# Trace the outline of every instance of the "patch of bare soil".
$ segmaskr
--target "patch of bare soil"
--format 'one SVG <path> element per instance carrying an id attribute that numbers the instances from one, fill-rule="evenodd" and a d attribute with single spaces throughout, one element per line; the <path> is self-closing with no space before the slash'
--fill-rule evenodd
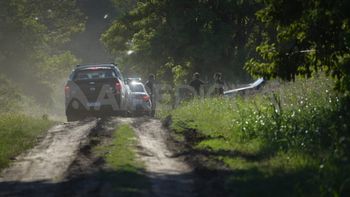
<path id="1" fill-rule="evenodd" d="M 140 118 L 134 120 L 133 126 L 139 141 L 138 154 L 140 159 L 145 163 L 147 172 L 151 179 L 152 187 L 152 191 L 155 196 L 194 196 L 193 187 L 193 177 L 192 168 L 186 163 L 182 157 L 175 156 L 174 152 L 168 148 L 168 134 L 166 129 L 162 127 L 162 123 L 158 120 L 152 119 L 146 119 Z"/>

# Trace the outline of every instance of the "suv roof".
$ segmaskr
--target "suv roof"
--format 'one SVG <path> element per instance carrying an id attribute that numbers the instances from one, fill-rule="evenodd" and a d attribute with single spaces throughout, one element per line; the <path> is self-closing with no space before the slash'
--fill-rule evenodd
<path id="1" fill-rule="evenodd" d="M 88 68 L 95 67 L 99 67 L 112 68 L 116 68 L 117 66 L 115 64 L 111 63 L 109 64 L 96 64 L 80 65 L 76 65 L 76 69 L 74 70 L 82 70 Z"/>
<path id="2" fill-rule="evenodd" d="M 123 80 L 123 77 L 121 73 L 116 64 L 112 63 L 108 63 L 104 64 L 92 64 L 80 65 L 76 65 L 76 68 L 72 70 L 70 77 L 69 75 L 69 80 L 72 80 L 76 72 L 82 71 L 94 68 L 101 69 L 114 69 L 116 71 L 116 75 Z"/>

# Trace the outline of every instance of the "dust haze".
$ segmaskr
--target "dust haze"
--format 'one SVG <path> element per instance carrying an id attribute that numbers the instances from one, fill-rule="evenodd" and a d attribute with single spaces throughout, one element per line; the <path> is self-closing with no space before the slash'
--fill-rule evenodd
<path id="1" fill-rule="evenodd" d="M 58 44 L 54 41 L 51 43 L 39 39 L 40 36 L 46 36 L 45 30 L 39 30 L 37 34 L 24 34 L 20 31 L 32 31 L 27 27 L 19 27 L 14 25 L 8 24 L 6 20 L 0 20 L 0 27 L 2 27 L 0 33 L 0 39 L 1 43 L 0 50 L 1 83 L 0 88 L 1 92 L 0 99 L 2 101 L 1 105 L 4 111 L 20 111 L 30 115 L 41 116 L 48 116 L 53 119 L 58 120 L 65 120 L 64 86 L 71 71 L 76 64 L 110 63 L 114 62 L 114 57 L 108 53 L 100 38 L 102 33 L 107 29 L 117 12 L 109 0 L 78 0 L 74 8 L 80 10 L 80 15 L 74 16 L 67 21 L 73 23 L 71 29 L 81 25 L 84 27 L 79 30 L 72 30 L 71 37 Z M 50 28 L 55 22 L 45 22 L 43 18 L 55 10 L 51 10 L 50 5 L 43 4 L 44 10 L 33 11 L 33 15 L 39 15 L 33 19 L 33 22 L 41 22 Z M 0 10 L 9 6 L 3 1 Z M 74 9 L 67 14 L 74 15 Z M 61 21 L 57 21 L 57 26 L 61 25 Z M 34 24 L 32 28 L 40 28 Z M 16 97 L 21 101 L 17 104 Z M 54 29 L 47 34 L 53 34 Z M 28 8 L 32 5 L 28 2 Z M 42 17 L 38 16 L 43 13 Z"/>

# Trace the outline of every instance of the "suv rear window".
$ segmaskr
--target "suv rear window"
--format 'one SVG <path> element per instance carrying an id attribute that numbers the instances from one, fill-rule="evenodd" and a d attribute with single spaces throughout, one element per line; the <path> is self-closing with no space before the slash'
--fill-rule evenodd
<path id="1" fill-rule="evenodd" d="M 131 92 L 145 92 L 144 87 L 140 84 L 133 84 L 129 86 L 131 87 L 130 88 Z"/>
<path id="2" fill-rule="evenodd" d="M 83 70 L 76 72 L 73 80 L 81 80 L 98 79 L 113 78 L 117 77 L 116 76 L 112 69 L 99 69 L 95 70 L 91 69 L 86 69 L 88 70 Z"/>

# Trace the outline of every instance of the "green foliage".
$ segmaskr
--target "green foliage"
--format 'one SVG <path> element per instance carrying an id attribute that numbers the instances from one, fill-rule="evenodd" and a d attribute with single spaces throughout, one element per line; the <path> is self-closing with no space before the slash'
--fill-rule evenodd
<path id="1" fill-rule="evenodd" d="M 31 0 L 5 0 L 0 2 L 0 40 L 1 44 L 0 49 L 0 68 L 10 81 L 14 81 L 23 92 L 30 95 L 33 91 L 35 93 L 30 96 L 35 96 L 35 98 L 43 100 L 47 102 L 44 98 L 50 98 L 49 96 L 43 98 L 41 93 L 36 92 L 31 89 L 34 85 L 37 90 L 41 90 L 48 95 L 52 92 L 47 84 L 57 82 L 52 80 L 41 79 L 40 77 L 44 75 L 48 75 L 47 71 L 51 70 L 50 77 L 54 76 L 58 70 L 60 74 L 69 71 L 66 64 L 76 62 L 75 58 L 69 53 L 64 51 L 64 44 L 68 42 L 73 34 L 83 30 L 84 26 L 84 19 L 82 14 L 76 6 L 76 0 L 66 0 L 59 1 L 53 0 L 43 0 L 39 1 Z M 49 64 L 50 68 L 46 65 L 44 70 L 42 64 Z"/>
<path id="2" fill-rule="evenodd" d="M 40 79 L 44 82 L 48 83 L 48 85 L 54 86 L 53 81 L 57 81 L 61 79 L 66 78 L 73 68 L 75 64 L 76 66 L 79 62 L 74 55 L 69 52 L 63 52 L 63 53 L 50 56 L 44 57 L 42 62 L 38 65 L 38 69 L 37 74 Z"/>
<path id="3" fill-rule="evenodd" d="M 310 77 L 312 73 L 322 70 L 338 79 L 336 87 L 343 91 L 349 91 L 349 63 L 348 58 L 350 53 L 349 44 L 350 33 L 349 18 L 350 16 L 348 11 L 350 7 L 350 2 L 345 0 L 325 1 L 321 0 L 305 1 L 299 0 L 295 1 L 281 0 L 269 0 L 263 1 L 263 7 L 256 14 L 259 20 L 264 26 L 263 38 L 256 48 L 258 55 L 246 63 L 246 68 L 251 74 L 256 75 L 263 76 L 267 78 L 274 78 L 278 77 L 288 80 L 293 80 L 296 75 L 304 75 Z"/>
<path id="4" fill-rule="evenodd" d="M 75 1 L 32 1 L 34 0 L 27 1 L 21 0 L 15 1 L 5 0 L 1 2 L 0 8 L 1 12 L 0 23 L 2 27 L 0 31 L 2 36 L 0 37 L 2 44 L 0 48 L 1 60 L 7 68 L 9 61 L 13 64 L 28 61 L 28 59 L 24 59 L 20 61 L 23 57 L 30 58 L 36 58 L 32 55 L 41 50 L 48 52 L 54 49 L 48 46 L 53 46 L 58 47 L 62 44 L 68 41 L 71 35 L 82 30 L 84 28 L 82 15 L 78 9 L 76 8 Z M 17 62 L 11 62 L 11 61 L 16 60 L 15 57 L 17 57 Z M 19 53 L 22 58 L 18 58 Z"/>
<path id="5" fill-rule="evenodd" d="M 16 156 L 35 145 L 37 137 L 45 131 L 51 126 L 52 126 L 52 122 L 45 118 L 41 119 L 33 118 L 23 115 L 17 114 L 0 114 L 0 167 L 1 169 L 8 166 L 9 162 Z"/>
<path id="6" fill-rule="evenodd" d="M 188 63 L 183 66 L 181 65 L 171 65 L 171 69 L 173 74 L 174 80 L 173 80 L 175 85 L 180 85 L 187 84 L 183 82 L 187 79 L 185 78 L 190 75 L 189 71 L 191 67 L 191 65 L 189 61 Z"/>
<path id="7" fill-rule="evenodd" d="M 225 189 L 228 193 L 233 192 L 245 196 L 254 195 L 276 196 L 285 195 L 289 196 L 312 195 L 320 196 L 339 195 L 344 191 L 341 187 L 350 176 L 350 170 L 349 151 L 350 143 L 349 127 L 350 115 L 346 98 L 332 90 L 334 84 L 332 80 L 323 76 L 317 76 L 312 79 L 306 80 L 298 78 L 295 83 L 286 83 L 278 87 L 272 85 L 265 87 L 271 93 L 259 94 L 243 98 L 238 96 L 234 99 L 217 98 L 191 101 L 183 105 L 171 112 L 173 123 L 171 127 L 179 134 L 193 140 L 189 142 L 194 150 L 206 151 L 213 154 L 206 163 L 217 160 L 221 161 L 233 171 L 232 175 L 228 176 L 223 180 L 218 180 L 220 185 L 226 184 Z M 193 130 L 197 133 L 198 139 L 193 139 Z M 252 189 L 251 184 L 257 185 Z M 225 154 L 232 151 L 232 154 Z"/>
<path id="8" fill-rule="evenodd" d="M 125 14 L 131 10 L 136 6 L 137 2 L 137 0 L 111 0 L 116 8 L 118 10 L 124 14 Z"/>
<path id="9" fill-rule="evenodd" d="M 151 72 L 155 73 L 157 70 L 166 69 L 164 73 L 172 73 L 172 68 L 163 67 L 168 63 L 185 67 L 190 64 L 189 71 L 196 71 L 204 73 L 210 76 L 217 71 L 225 72 L 227 78 L 233 77 L 242 78 L 246 75 L 242 68 L 250 49 L 246 46 L 251 32 L 256 31 L 255 24 L 255 12 L 258 7 L 255 1 L 246 0 L 242 1 L 233 1 L 229 0 L 219 1 L 197 1 L 179 0 L 175 1 L 167 0 L 148 0 L 146 1 L 139 1 L 133 9 L 117 19 L 106 32 L 102 35 L 102 39 L 105 43 L 109 50 L 126 59 L 128 64 L 135 66 L 135 71 L 140 73 Z M 169 76 L 160 76 L 169 82 Z M 126 53 L 131 50 L 135 53 L 130 54 Z M 116 1 L 120 3 L 124 1 Z"/>

